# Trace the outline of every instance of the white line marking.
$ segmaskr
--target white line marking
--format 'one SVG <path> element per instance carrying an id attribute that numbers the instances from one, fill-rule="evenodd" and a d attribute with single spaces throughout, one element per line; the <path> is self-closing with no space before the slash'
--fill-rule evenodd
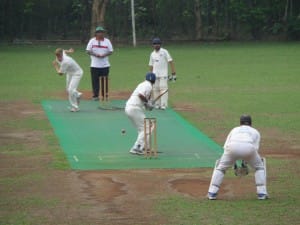
<path id="1" fill-rule="evenodd" d="M 200 159 L 200 157 L 198 153 L 196 153 L 194 154 L 197 159 Z"/>
<path id="2" fill-rule="evenodd" d="M 80 161 L 79 160 L 75 154 L 73 157 L 76 162 Z"/>
<path id="3" fill-rule="evenodd" d="M 102 161 L 102 157 L 99 155 L 98 154 L 98 158 L 101 162 Z"/>

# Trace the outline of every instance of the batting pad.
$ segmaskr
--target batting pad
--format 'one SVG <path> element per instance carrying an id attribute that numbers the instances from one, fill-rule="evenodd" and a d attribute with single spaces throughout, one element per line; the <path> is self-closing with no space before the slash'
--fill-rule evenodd
<path id="1" fill-rule="evenodd" d="M 163 110 L 154 110 L 150 112 L 146 112 L 147 117 L 153 117 L 157 118 L 157 130 L 158 156 L 157 158 L 148 159 L 143 156 L 131 155 L 129 151 L 136 139 L 137 133 L 131 122 L 127 117 L 124 112 L 125 101 L 120 100 L 116 100 L 108 103 L 117 106 L 118 110 L 104 110 L 99 106 L 99 102 L 91 101 L 80 101 L 80 112 L 69 112 L 67 101 L 43 101 L 42 104 L 62 148 L 70 164 L 71 168 L 79 170 L 100 170 L 117 169 L 186 168 L 213 167 L 216 159 L 223 153 L 222 148 L 197 129 L 190 124 L 172 109 Z M 122 134 L 122 129 L 126 130 L 126 134 Z"/>

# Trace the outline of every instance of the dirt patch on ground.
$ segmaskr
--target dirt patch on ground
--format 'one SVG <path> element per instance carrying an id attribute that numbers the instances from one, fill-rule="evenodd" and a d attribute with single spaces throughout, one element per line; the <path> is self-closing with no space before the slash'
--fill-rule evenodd
<path id="1" fill-rule="evenodd" d="M 52 169 L 50 165 L 53 160 L 51 151 L 47 148 L 48 144 L 45 136 L 47 131 L 29 129 L 26 125 L 12 126 L 12 122 L 32 118 L 37 121 L 46 119 L 41 107 L 27 102 L 15 102 L 11 103 L 1 102 L 1 118 L 0 139 L 1 143 L 0 160 L 0 176 L 4 185 L 0 185 L 0 195 L 2 199 L 0 219 L 11 213 L 17 213 L 21 210 L 26 212 L 34 220 L 33 224 L 60 224 L 147 224 L 163 224 L 168 222 L 168 218 L 163 217 L 154 207 L 154 203 L 171 195 L 181 195 L 195 199 L 205 199 L 212 170 L 213 169 L 151 170 L 94 171 L 64 171 Z M 288 137 L 275 130 L 264 130 L 264 147 L 268 147 L 265 154 L 270 157 L 291 158 L 299 158 L 299 141 L 294 137 Z M 255 198 L 255 188 L 252 175 L 244 179 L 226 177 L 220 192 L 220 199 L 243 198 L 247 193 L 252 193 Z M 117 99 L 127 99 L 130 93 L 116 93 L 112 92 L 111 97 Z M 189 105 L 175 106 L 175 110 L 198 110 Z M 45 205 L 41 205 L 36 199 L 42 199 L 46 201 Z M 28 206 L 28 201 L 34 203 Z M 83 96 L 90 96 L 88 92 Z"/>

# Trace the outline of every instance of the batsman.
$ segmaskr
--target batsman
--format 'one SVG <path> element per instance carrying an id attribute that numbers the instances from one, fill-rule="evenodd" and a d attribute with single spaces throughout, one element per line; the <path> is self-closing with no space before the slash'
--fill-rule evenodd
<path id="1" fill-rule="evenodd" d="M 156 80 L 155 74 L 149 71 L 146 75 L 145 80 L 137 86 L 126 103 L 125 112 L 129 119 L 130 119 L 137 130 L 138 134 L 137 138 L 133 146 L 129 152 L 132 154 L 143 155 L 144 153 L 144 147 L 145 143 L 144 139 L 145 137 L 144 126 L 144 122 L 145 114 L 144 109 L 151 110 L 153 109 L 153 104 L 150 99 L 153 86 Z"/>
<path id="2" fill-rule="evenodd" d="M 268 195 L 266 185 L 266 163 L 265 159 L 260 157 L 258 153 L 260 142 L 260 133 L 256 129 L 252 127 L 252 120 L 251 116 L 247 115 L 242 115 L 240 118 L 240 126 L 233 128 L 228 135 L 224 145 L 224 152 L 220 159 L 216 161 L 216 162 L 208 192 L 208 199 L 213 200 L 217 198 L 217 195 L 224 177 L 226 170 L 234 165 L 236 166 L 236 160 L 243 160 L 243 167 L 245 167 L 245 163 L 249 163 L 251 167 L 255 170 L 255 179 L 257 194 L 257 198 L 260 200 L 264 200 L 268 198 Z"/>

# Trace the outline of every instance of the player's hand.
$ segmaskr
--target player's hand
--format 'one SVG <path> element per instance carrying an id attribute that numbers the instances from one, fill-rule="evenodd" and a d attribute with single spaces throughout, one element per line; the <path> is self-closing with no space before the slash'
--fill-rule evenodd
<path id="1" fill-rule="evenodd" d="M 175 82 L 177 79 L 176 74 L 173 74 L 168 77 L 169 81 Z"/>
<path id="2" fill-rule="evenodd" d="M 145 106 L 146 110 L 152 111 L 152 110 L 154 107 L 153 103 L 151 102 L 153 101 L 149 101 L 145 103 Z"/>
<path id="3" fill-rule="evenodd" d="M 237 162 L 235 162 L 234 167 L 234 174 L 237 176 L 244 176 L 248 175 L 249 171 L 247 164 L 243 159 L 242 162 L 240 166 L 238 166 Z"/>

